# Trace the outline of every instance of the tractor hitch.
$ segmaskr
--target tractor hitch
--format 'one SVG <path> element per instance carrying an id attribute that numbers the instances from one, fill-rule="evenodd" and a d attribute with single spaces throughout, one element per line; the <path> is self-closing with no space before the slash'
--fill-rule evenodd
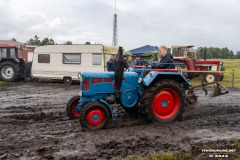
<path id="1" fill-rule="evenodd" d="M 198 105 L 197 98 L 196 94 L 194 93 L 194 89 L 198 88 L 202 88 L 205 93 L 206 97 L 208 95 L 208 91 L 206 87 L 206 86 L 210 85 L 214 85 L 213 93 L 209 94 L 209 99 L 229 93 L 232 93 L 219 83 L 217 82 L 204 83 L 203 81 L 201 85 L 194 86 L 189 88 L 187 95 L 187 107 L 192 108 L 196 107 Z M 226 91 L 222 92 L 221 88 L 225 90 Z"/>

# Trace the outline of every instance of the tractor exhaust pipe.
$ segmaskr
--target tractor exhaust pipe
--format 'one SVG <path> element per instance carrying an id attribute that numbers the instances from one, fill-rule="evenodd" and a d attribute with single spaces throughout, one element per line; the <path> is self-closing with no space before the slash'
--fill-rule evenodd
<path id="1" fill-rule="evenodd" d="M 119 103 L 120 95 L 121 83 L 122 85 L 124 70 L 124 66 L 123 51 L 122 47 L 119 47 L 119 49 L 115 59 L 115 70 L 114 75 L 116 87 L 115 94 L 116 102 Z"/>
<path id="2" fill-rule="evenodd" d="M 207 53 L 206 55 L 207 50 L 206 52 L 206 48 L 205 46 L 204 53 L 204 60 L 208 59 L 207 58 Z"/>

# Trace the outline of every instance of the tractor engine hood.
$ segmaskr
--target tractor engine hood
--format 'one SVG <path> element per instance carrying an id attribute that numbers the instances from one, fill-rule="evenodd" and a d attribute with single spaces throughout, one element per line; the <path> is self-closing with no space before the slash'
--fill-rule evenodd
<path id="1" fill-rule="evenodd" d="M 105 94 L 103 93 L 110 94 L 114 94 L 116 88 L 114 76 L 114 72 L 81 72 L 83 73 L 79 74 L 80 84 L 80 90 L 82 91 L 82 95 L 85 96 L 92 96 L 98 94 Z M 123 80 L 120 91 L 124 90 L 126 88 L 135 88 L 138 83 L 138 74 L 134 72 L 124 72 L 123 79 Z"/>

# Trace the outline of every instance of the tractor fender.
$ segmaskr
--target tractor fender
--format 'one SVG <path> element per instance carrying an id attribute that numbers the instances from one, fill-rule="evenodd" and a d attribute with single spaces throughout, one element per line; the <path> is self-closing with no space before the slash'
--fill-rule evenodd
<path id="1" fill-rule="evenodd" d="M 178 82 L 179 83 L 184 84 L 183 88 L 188 89 L 190 87 L 190 83 L 189 82 L 180 72 L 160 72 L 152 71 L 147 75 L 145 76 L 143 81 L 143 85 L 148 86 L 152 84 L 152 82 L 153 82 L 157 79 L 165 78 L 172 79 Z"/>
<path id="2" fill-rule="evenodd" d="M 114 113 L 110 105 L 105 101 L 101 99 L 100 98 L 100 102 L 101 102 L 107 106 L 111 114 L 111 118 L 113 119 L 114 117 Z"/>

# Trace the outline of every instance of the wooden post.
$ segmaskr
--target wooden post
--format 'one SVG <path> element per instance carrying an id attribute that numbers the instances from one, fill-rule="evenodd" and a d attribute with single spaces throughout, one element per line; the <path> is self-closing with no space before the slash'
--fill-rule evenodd
<path id="1" fill-rule="evenodd" d="M 232 88 L 235 88 L 234 80 L 235 81 L 234 75 L 235 73 L 233 68 L 232 73 Z"/>

